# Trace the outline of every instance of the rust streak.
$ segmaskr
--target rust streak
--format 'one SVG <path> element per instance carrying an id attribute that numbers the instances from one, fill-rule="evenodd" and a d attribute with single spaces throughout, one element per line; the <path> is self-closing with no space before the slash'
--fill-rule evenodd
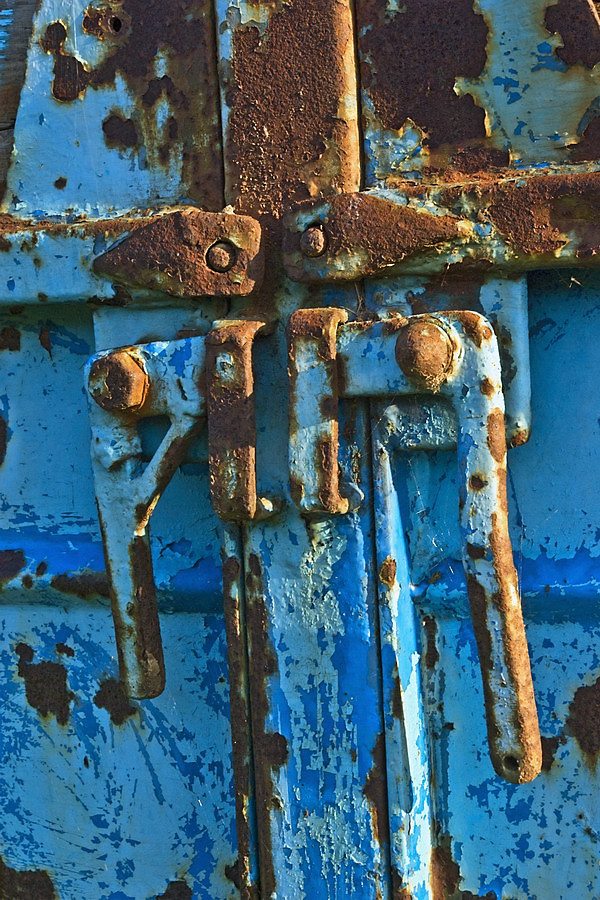
<path id="1" fill-rule="evenodd" d="M 381 583 L 391 588 L 395 583 L 396 579 L 397 565 L 396 561 L 393 557 L 389 556 L 383 561 L 379 571 L 379 579 Z"/>
<path id="2" fill-rule="evenodd" d="M 22 550 L 11 550 L 0 550 L 0 591 L 2 590 L 2 586 L 16 577 L 26 565 L 26 560 Z"/>
<path id="3" fill-rule="evenodd" d="M 387 779 L 385 737 L 383 733 L 379 733 L 372 751 L 373 764 L 366 778 L 363 788 L 363 793 L 369 805 L 375 839 L 380 847 L 389 846 L 390 836 L 388 800 L 387 793 Z"/>

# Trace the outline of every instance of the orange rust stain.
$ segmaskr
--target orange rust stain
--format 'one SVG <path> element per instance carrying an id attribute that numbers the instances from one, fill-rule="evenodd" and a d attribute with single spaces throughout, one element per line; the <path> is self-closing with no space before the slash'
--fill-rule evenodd
<path id="1" fill-rule="evenodd" d="M 506 450 L 505 424 L 503 412 L 499 408 L 495 408 L 489 414 L 487 420 L 487 441 L 488 447 L 493 458 L 497 463 L 501 463 L 505 460 Z"/>
<path id="2" fill-rule="evenodd" d="M 372 751 L 373 764 L 366 778 L 363 788 L 363 793 L 369 805 L 375 839 L 380 846 L 389 845 L 390 836 L 387 786 L 385 739 L 384 733 L 379 733 Z"/>
<path id="3" fill-rule="evenodd" d="M 396 560 L 389 555 L 383 562 L 380 568 L 379 575 L 379 579 L 381 583 L 386 585 L 391 588 L 395 584 L 396 580 L 397 565 Z"/>

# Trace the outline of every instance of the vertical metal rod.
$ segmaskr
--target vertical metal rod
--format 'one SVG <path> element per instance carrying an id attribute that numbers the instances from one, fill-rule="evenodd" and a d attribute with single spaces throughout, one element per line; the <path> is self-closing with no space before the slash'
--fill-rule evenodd
<path id="1" fill-rule="evenodd" d="M 241 900 L 259 900 L 259 877 L 254 768 L 253 762 L 247 631 L 246 627 L 244 562 L 241 529 L 239 525 L 225 522 L 222 526 L 222 570 L 224 609 L 228 654 L 230 697 L 230 715 L 232 746 L 232 758 L 235 792 L 238 857 L 235 872 L 231 875 L 240 892 Z"/>

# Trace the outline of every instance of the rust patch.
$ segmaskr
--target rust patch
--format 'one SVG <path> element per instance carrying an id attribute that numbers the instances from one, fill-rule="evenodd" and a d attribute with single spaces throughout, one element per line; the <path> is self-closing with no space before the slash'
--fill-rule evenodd
<path id="1" fill-rule="evenodd" d="M 184 194 L 209 209 L 221 209 L 223 204 L 222 166 L 218 112 L 218 89 L 212 4 L 203 0 L 176 0 L 166 3 L 161 0 L 124 0 L 116 7 L 88 7 L 83 22 L 83 30 L 106 43 L 106 51 L 99 65 L 89 71 L 79 60 L 63 52 L 67 32 L 62 22 L 51 23 L 41 43 L 43 49 L 55 57 L 53 92 L 56 99 L 67 102 L 74 100 L 87 89 L 111 87 L 119 74 L 125 80 L 131 95 L 142 100 L 155 78 L 155 59 L 160 56 L 167 61 L 168 77 L 173 87 L 168 98 L 171 115 L 166 123 L 158 122 L 153 105 L 145 102 L 137 105 L 135 126 L 151 165 L 164 165 L 171 161 L 183 166 Z M 204 139 L 199 143 L 197 134 L 202 134 Z M 177 143 L 172 140 L 176 129 Z"/>
<path id="2" fill-rule="evenodd" d="M 469 891 L 461 891 L 459 895 L 460 900 L 498 900 L 497 895 L 494 891 L 490 891 L 484 895 L 474 894 Z"/>
<path id="3" fill-rule="evenodd" d="M 426 144 L 431 150 L 446 144 L 460 145 L 485 138 L 485 113 L 469 95 L 457 96 L 454 87 L 457 77 L 475 78 L 481 74 L 485 66 L 488 29 L 483 16 L 474 10 L 472 0 L 455 0 L 451 5 L 445 0 L 432 0 L 425 5 L 418 0 L 405 0 L 397 11 L 391 11 L 379 0 L 360 0 L 357 6 L 357 20 L 361 61 L 361 83 L 371 98 L 378 118 L 384 127 L 399 130 L 409 120 L 426 133 Z"/>
<path id="4" fill-rule="evenodd" d="M 503 463 L 506 456 L 506 443 L 504 414 L 499 408 L 495 408 L 489 414 L 487 420 L 487 441 L 488 447 L 493 458 L 497 463 Z"/>
<path id="5" fill-rule="evenodd" d="M 381 583 L 386 585 L 391 588 L 394 584 L 396 580 L 397 565 L 396 561 L 393 557 L 389 556 L 382 563 L 379 573 L 379 579 Z"/>
<path id="6" fill-rule="evenodd" d="M 20 350 L 20 332 L 15 328 L 11 326 L 5 326 L 0 332 L 0 350 L 16 351 Z"/>
<path id="7" fill-rule="evenodd" d="M 44 36 L 40 41 L 41 50 L 54 56 L 54 75 L 52 87 L 53 96 L 60 102 L 72 102 L 83 94 L 90 80 L 90 73 L 81 61 L 64 51 L 64 46 L 67 36 L 66 26 L 60 21 L 55 21 L 47 26 Z"/>
<path id="8" fill-rule="evenodd" d="M 556 4 L 548 6 L 545 13 L 545 25 L 549 32 L 559 34 L 564 45 L 555 49 L 556 56 L 568 66 L 581 65 L 591 69 L 600 61 L 600 19 L 595 4 L 590 0 L 559 0 Z"/>
<path id="9" fill-rule="evenodd" d="M 75 656 L 75 651 L 68 645 L 64 643 L 60 642 L 55 645 L 56 652 L 67 656 L 71 658 Z"/>
<path id="10" fill-rule="evenodd" d="M 178 880 L 169 884 L 166 890 L 163 894 L 157 896 L 156 900 L 193 900 L 193 895 L 192 890 L 185 881 Z"/>
<path id="11" fill-rule="evenodd" d="M 594 684 L 578 688 L 569 707 L 569 716 L 567 720 L 567 727 L 578 743 L 580 748 L 592 761 L 596 762 L 600 747 L 600 677 Z"/>
<path id="12" fill-rule="evenodd" d="M 265 731 L 269 710 L 267 683 L 277 671 L 277 658 L 268 638 L 268 616 L 265 602 L 261 562 L 256 554 L 250 552 L 245 579 L 246 585 L 247 620 L 249 637 L 251 707 L 258 834 L 258 855 L 260 863 L 260 876 L 261 896 L 270 896 L 276 892 L 277 884 L 273 861 L 271 835 L 271 809 L 279 807 L 279 801 L 275 794 L 272 773 L 287 763 L 288 753 L 287 740 L 282 734 Z"/>
<path id="13" fill-rule="evenodd" d="M 62 593 L 76 596 L 82 599 L 89 599 L 97 596 L 106 598 L 110 597 L 110 582 L 106 572 L 98 572 L 85 569 L 78 573 L 71 574 L 63 573 L 53 576 L 50 583 L 53 588 Z"/>
<path id="14" fill-rule="evenodd" d="M 426 642 L 425 661 L 426 667 L 432 669 L 438 663 L 440 656 L 436 643 L 437 633 L 437 624 L 435 618 L 431 616 L 425 616 L 423 620 Z"/>
<path id="15" fill-rule="evenodd" d="M 0 856 L 0 900 L 58 900 L 57 894 L 48 873 L 43 870 L 30 870 L 20 871 L 8 866 Z"/>
<path id="16" fill-rule="evenodd" d="M 385 737 L 383 733 L 379 733 L 372 751 L 373 764 L 366 778 L 363 788 L 363 793 L 369 805 L 375 839 L 380 846 L 389 846 L 390 836 L 387 788 Z"/>
<path id="17" fill-rule="evenodd" d="M 15 578 L 22 570 L 26 564 L 25 556 L 22 550 L 2 550 L 0 553 L 0 592 L 3 585 Z"/>
<path id="18" fill-rule="evenodd" d="M 94 704 L 99 708 L 105 709 L 109 712 L 111 721 L 115 725 L 120 726 L 130 717 L 138 713 L 138 707 L 131 704 L 122 684 L 116 679 L 110 678 L 102 682 L 94 697 Z"/>
<path id="19" fill-rule="evenodd" d="M 541 736 L 542 754 L 542 770 L 545 772 L 549 772 L 552 767 L 558 747 L 566 743 L 566 738 L 562 735 L 549 737 L 547 736 Z"/>
<path id="20" fill-rule="evenodd" d="M 482 198 L 488 214 L 494 224 L 518 253 L 533 254 L 552 254 L 574 241 L 575 256 L 584 257 L 600 252 L 600 231 L 597 224 L 597 209 L 600 202 L 600 179 L 593 173 L 588 174 L 541 175 L 522 181 L 508 181 L 484 190 L 475 188 L 474 193 Z"/>
<path id="21" fill-rule="evenodd" d="M 209 295 L 220 296 L 248 294 L 261 281 L 263 273 L 260 226 L 249 217 L 223 213 L 212 213 L 190 207 L 158 216 L 137 228 L 133 233 L 94 260 L 94 270 L 104 276 L 129 285 L 145 287 L 184 297 Z M 236 251 L 234 264 L 223 273 L 210 268 L 205 254 L 216 242 L 226 242 L 232 244 Z"/>
<path id="22" fill-rule="evenodd" d="M 139 139 L 134 121 L 130 118 L 125 118 L 119 113 L 112 113 L 102 122 L 102 128 L 106 145 L 111 148 L 124 149 L 136 147 Z"/>
<path id="23" fill-rule="evenodd" d="M 29 705 L 38 711 L 43 718 L 54 716 L 59 724 L 64 726 L 68 723 L 70 711 L 70 704 L 75 696 L 67 687 L 67 672 L 62 664 L 48 661 L 33 664 L 34 650 L 26 644 L 20 643 L 16 646 L 15 651 L 19 658 L 18 673 L 25 681 L 26 698 Z"/>
<path id="24" fill-rule="evenodd" d="M 471 559 L 475 560 L 482 559 L 486 556 L 486 551 L 484 547 L 478 546 L 471 543 L 467 542 L 466 546 L 467 552 Z"/>
<path id="25" fill-rule="evenodd" d="M 447 900 L 458 891 L 461 876 L 458 864 L 454 861 L 451 851 L 451 838 L 447 834 L 440 837 L 438 846 L 432 847 L 430 863 L 430 877 L 432 900 Z"/>
<path id="26" fill-rule="evenodd" d="M 320 269 L 341 254 L 361 254 L 360 270 L 362 275 L 374 274 L 408 257 L 424 252 L 431 247 L 457 238 L 461 235 L 458 218 L 448 215 L 436 215 L 397 204 L 378 196 L 365 193 L 342 193 L 330 199 L 323 229 L 326 239 L 326 249 L 317 262 Z M 298 280 L 312 280 L 311 267 L 296 261 L 298 253 L 302 259 L 301 248 L 304 234 L 289 229 L 285 231 L 283 248 L 286 255 L 286 270 L 290 276 Z M 313 202 L 300 204 L 297 209 L 305 217 L 309 215 L 312 208 L 321 205 Z"/>
<path id="27" fill-rule="evenodd" d="M 33 584 L 33 579 L 31 575 L 27 573 L 22 578 L 22 583 L 24 588 L 27 589 L 31 589 L 31 588 Z"/>
<path id="28" fill-rule="evenodd" d="M 487 481 L 479 474 L 473 474 L 469 479 L 469 486 L 471 490 L 476 491 L 480 491 L 487 485 Z"/>
<path id="29" fill-rule="evenodd" d="M 121 8 L 112 8 L 107 6 L 102 8 L 88 7 L 85 12 L 82 25 L 84 32 L 94 36 L 101 40 L 110 39 L 114 39 L 123 32 L 123 26 L 129 24 L 124 22 L 121 16 Z"/>
<path id="30" fill-rule="evenodd" d="M 486 376 L 480 383 L 480 390 L 483 395 L 488 396 L 492 395 L 496 389 L 492 381 Z"/>
<path id="31" fill-rule="evenodd" d="M 453 313 L 453 317 L 459 322 L 468 338 L 474 343 L 477 348 L 481 348 L 485 340 L 491 339 L 493 332 L 491 328 L 480 314 L 469 310 L 463 310 Z"/>
<path id="32" fill-rule="evenodd" d="M 54 182 L 54 187 L 59 190 L 63 190 L 66 186 L 67 184 L 67 180 L 68 179 L 63 176 L 59 176 Z"/>

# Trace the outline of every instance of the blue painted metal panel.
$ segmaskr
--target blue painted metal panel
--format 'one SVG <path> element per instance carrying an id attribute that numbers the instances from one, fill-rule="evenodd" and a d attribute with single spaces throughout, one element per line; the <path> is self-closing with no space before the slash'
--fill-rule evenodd
<path id="1" fill-rule="evenodd" d="M 84 22 L 86 4 L 43 0 L 36 18 L 4 209 L 31 218 L 117 215 L 187 199 L 212 210 L 229 203 L 264 222 L 268 261 L 266 288 L 249 299 L 174 299 L 135 290 L 126 299 L 90 270 L 93 257 L 106 250 L 106 235 L 68 236 L 67 248 L 36 234 L 7 235 L 0 335 L 0 530 L 1 629 L 0 895 L 136 900 L 164 897 L 294 900 L 329 898 L 539 900 L 600 895 L 595 852 L 599 812 L 593 785 L 600 744 L 599 586 L 597 352 L 591 339 L 600 324 L 600 280 L 588 272 L 529 275 L 529 336 L 522 257 L 478 217 L 473 194 L 464 201 L 462 228 L 512 273 L 430 277 L 413 262 L 413 274 L 344 287 L 300 285 L 280 275 L 280 216 L 299 199 L 318 198 L 324 225 L 331 224 L 322 200 L 359 190 L 361 161 L 367 188 L 402 206 L 439 213 L 444 181 L 465 181 L 478 172 L 460 169 L 462 148 L 431 137 L 438 122 L 388 122 L 377 88 L 399 77 L 381 42 L 409 67 L 402 41 L 430 36 L 441 4 L 432 2 L 431 26 L 412 2 L 362 0 L 354 4 L 362 69 L 363 151 L 361 155 L 350 4 L 215 2 L 182 3 L 179 20 L 159 20 L 171 37 L 157 53 L 146 39 L 142 78 L 120 57 L 121 74 L 104 81 L 121 39 Z M 465 590 L 455 441 L 466 460 L 472 447 L 465 423 L 436 395 L 394 403 L 398 441 L 388 441 L 389 407 L 369 366 L 396 365 L 370 343 L 352 377 L 325 374 L 339 387 L 339 449 L 328 474 L 343 472 L 337 510 L 298 502 L 298 479 L 317 485 L 323 446 L 289 484 L 289 435 L 310 428 L 315 409 L 331 420 L 331 406 L 306 393 L 298 404 L 307 421 L 288 424 L 288 320 L 295 309 L 338 308 L 367 327 L 369 317 L 466 308 L 488 316 L 503 347 L 508 439 L 518 445 L 530 435 L 527 345 L 531 347 L 531 439 L 509 458 L 509 522 L 523 599 L 544 753 L 543 772 L 530 784 L 509 785 L 494 774 L 488 755 L 478 653 Z M 90 433 L 83 365 L 100 349 L 204 336 L 224 317 L 265 318 L 271 332 L 253 348 L 259 495 L 273 499 L 268 517 L 222 525 L 210 507 L 207 439 L 195 441 L 152 516 L 153 558 L 167 670 L 167 690 L 153 700 L 131 701 L 120 684 L 89 454 Z M 484 130 L 467 149 L 527 177 L 537 168 L 581 174 L 599 167 L 585 156 L 598 88 L 594 64 L 564 62 L 577 37 L 551 30 L 542 0 L 530 0 L 522 20 L 506 0 L 480 0 L 455 6 L 475 60 L 487 57 L 479 72 L 442 72 L 446 101 L 486 111 Z M 323 96 L 321 63 L 334 46 L 340 71 L 325 80 L 335 101 L 335 128 L 305 149 L 300 134 Z M 56 97 L 57 58 L 67 55 L 87 73 L 70 101 Z M 283 91 L 294 114 L 275 144 L 268 115 Z M 144 459 L 151 459 L 167 426 L 152 419 L 140 427 Z M 228 651 L 241 701 L 231 724 L 242 764 L 231 754 Z M 472 252 L 466 244 L 434 251 L 433 275 Z M 203 54 L 193 54 L 176 25 L 202 36 Z M 351 247 L 346 264 L 358 278 L 365 256 Z M 35 286 L 44 266 L 54 284 L 49 298 Z M 350 359 L 342 332 L 328 358 Z M 318 33 L 319 54 L 296 75 Z M 123 3 L 125 34 L 138 7 Z M 221 561 L 230 581 L 223 616 Z M 423 46 L 420 67 L 432 65 L 431 49 Z M 388 385 L 407 385 L 397 366 Z M 110 139 L 116 115 L 121 145 Z M 416 18 L 422 30 L 397 27 Z M 595 218 L 584 205 L 580 225 Z"/>

